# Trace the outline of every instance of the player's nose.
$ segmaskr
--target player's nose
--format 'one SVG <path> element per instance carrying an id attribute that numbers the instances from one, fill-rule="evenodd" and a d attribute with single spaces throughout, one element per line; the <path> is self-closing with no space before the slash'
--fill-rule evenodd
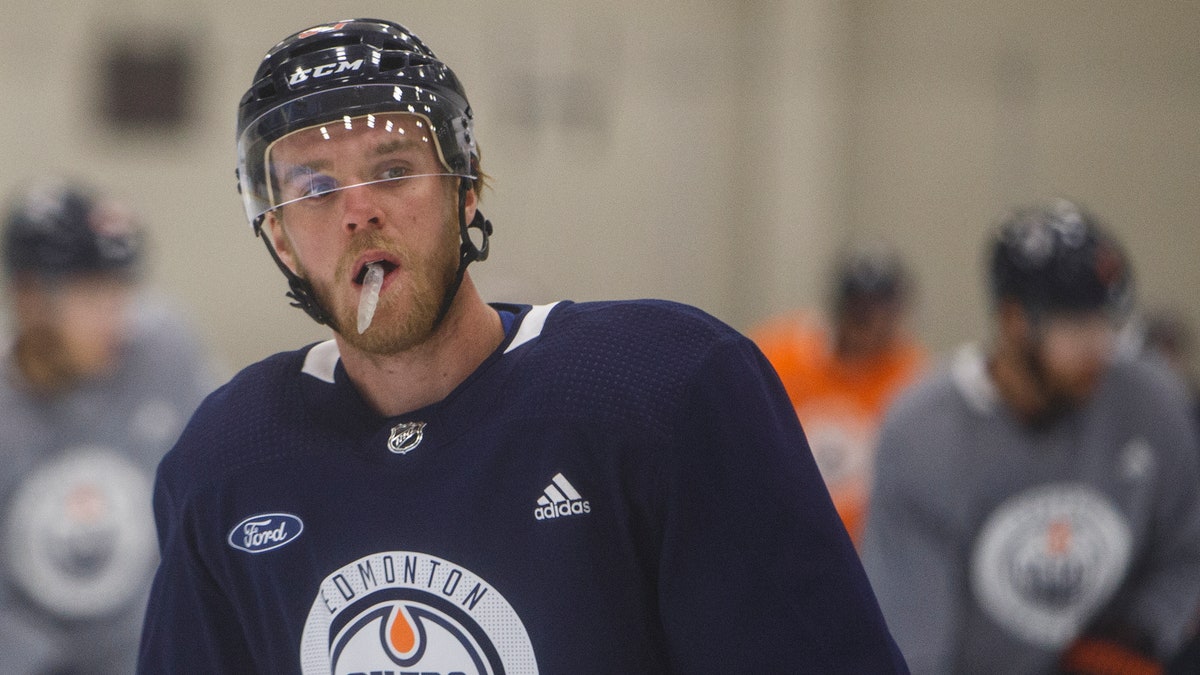
<path id="1" fill-rule="evenodd" d="M 365 185 L 360 185 L 347 188 L 341 191 L 343 227 L 352 233 L 363 227 L 377 227 L 383 223 L 383 213 L 369 186 Z"/>

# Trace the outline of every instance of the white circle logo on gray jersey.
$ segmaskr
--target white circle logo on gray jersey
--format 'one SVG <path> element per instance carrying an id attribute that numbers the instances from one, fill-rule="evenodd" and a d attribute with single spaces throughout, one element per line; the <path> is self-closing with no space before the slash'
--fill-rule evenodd
<path id="1" fill-rule="evenodd" d="M 148 586 L 158 557 L 151 505 L 151 480 L 149 474 L 113 450 L 97 447 L 83 447 L 69 452 L 31 474 L 16 491 L 5 529 L 4 547 L 14 583 L 33 601 L 57 616 L 72 619 L 95 618 L 124 608 L 139 600 Z"/>
<path id="2" fill-rule="evenodd" d="M 1076 636 L 1101 605 L 1110 598 L 1125 575 L 1131 554 L 1132 539 L 1126 520 L 1105 497 L 1086 485 L 1059 484 L 1036 487 L 1007 500 L 987 519 L 976 542 L 971 565 L 972 588 L 980 605 L 998 624 L 1025 641 L 1047 647 L 1060 647 Z"/>
<path id="3" fill-rule="evenodd" d="M 421 553 L 394 551 L 365 556 L 335 571 L 322 582 L 310 610 L 302 636 L 300 657 L 303 675 L 347 675 L 376 672 L 460 673 L 464 675 L 537 674 L 537 664 L 526 629 L 509 603 L 494 588 L 468 570 L 444 559 Z"/>

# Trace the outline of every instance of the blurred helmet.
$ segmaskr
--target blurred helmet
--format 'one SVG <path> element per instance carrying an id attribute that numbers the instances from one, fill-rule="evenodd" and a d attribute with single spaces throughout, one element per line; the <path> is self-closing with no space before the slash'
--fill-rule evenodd
<path id="1" fill-rule="evenodd" d="M 36 185 L 18 195 L 11 203 L 4 230 L 4 250 L 6 271 L 9 278 L 25 272 L 53 278 L 98 273 L 110 273 L 134 276 L 138 270 L 144 246 L 143 233 L 129 210 L 113 201 L 99 198 L 85 188 L 63 182 L 55 181 Z"/>
<path id="2" fill-rule="evenodd" d="M 382 112 L 407 113 L 424 118 L 435 130 L 436 150 L 448 173 L 475 179 L 478 154 L 473 134 L 473 115 L 459 78 L 407 28 L 393 22 L 371 19 L 354 19 L 316 26 L 292 35 L 276 45 L 265 56 L 239 106 L 237 127 L 239 187 L 248 219 L 257 229 L 265 213 L 280 205 L 273 203 L 267 154 L 272 143 L 289 133 L 324 123 Z"/>
<path id="3" fill-rule="evenodd" d="M 1105 311 L 1116 314 L 1124 313 L 1132 301 L 1132 278 L 1127 258 L 1116 242 L 1102 228 L 1093 216 L 1072 202 L 1059 199 L 1045 206 L 1021 209 L 1010 214 L 1002 223 L 991 247 L 991 292 L 995 301 L 1007 298 L 1014 299 L 1030 310 L 1041 312 Z"/>
<path id="4" fill-rule="evenodd" d="M 848 251 L 839 258 L 835 270 L 832 304 L 836 314 L 863 303 L 885 303 L 905 300 L 909 292 L 909 275 L 899 254 L 891 248 L 883 246 L 864 247 Z"/>

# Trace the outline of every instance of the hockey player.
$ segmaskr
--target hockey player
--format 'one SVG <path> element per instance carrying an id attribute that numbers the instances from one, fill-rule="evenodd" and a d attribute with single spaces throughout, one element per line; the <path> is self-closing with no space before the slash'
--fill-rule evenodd
<path id="1" fill-rule="evenodd" d="M 776 369 L 791 399 L 835 505 L 853 541 L 859 542 L 866 516 L 878 425 L 895 394 L 913 381 L 926 360 L 924 349 L 912 339 L 905 327 L 912 294 L 910 277 L 898 254 L 883 247 L 860 247 L 844 253 L 837 262 L 827 318 L 805 311 L 772 318 L 749 334 Z"/>
<path id="2" fill-rule="evenodd" d="M 13 338 L 0 352 L 0 567 L 0 672 L 126 674 L 134 670 L 143 609 L 157 560 L 151 502 L 153 471 L 215 379 L 189 326 L 163 302 L 136 285 L 143 249 L 143 232 L 125 207 L 79 186 L 55 180 L 36 184 L 15 197 L 3 227 L 4 263 L 12 306 Z"/>
<path id="3" fill-rule="evenodd" d="M 864 562 L 885 614 L 915 673 L 1155 673 L 1184 640 L 1200 591 L 1200 499 L 1197 492 L 1197 444 L 1180 381 L 1142 359 L 1114 359 L 1116 326 L 1131 300 L 1130 272 L 1125 256 L 1089 214 L 1070 202 L 1061 201 L 1015 213 L 1004 222 L 990 250 L 995 338 L 987 351 L 966 347 L 948 365 L 899 397 L 882 428 L 871 511 L 863 545 Z"/>
<path id="4" fill-rule="evenodd" d="M 848 538 L 841 527 L 782 388 L 759 351 L 734 331 L 692 307 L 653 301 L 489 306 L 482 301 L 465 267 L 487 255 L 491 226 L 477 209 L 482 178 L 468 103 L 456 75 L 408 30 L 392 22 L 362 19 L 320 25 L 288 37 L 269 51 L 239 109 L 239 178 L 248 216 L 289 281 L 295 303 L 332 328 L 332 339 L 252 365 L 206 401 L 159 470 L 155 501 L 163 559 L 149 605 L 140 662 L 141 672 L 492 673 L 906 672 Z"/>

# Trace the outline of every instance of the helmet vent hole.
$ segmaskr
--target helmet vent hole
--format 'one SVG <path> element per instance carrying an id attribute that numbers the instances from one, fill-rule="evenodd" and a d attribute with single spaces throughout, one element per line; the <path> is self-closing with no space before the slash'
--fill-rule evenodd
<path id="1" fill-rule="evenodd" d="M 378 72 L 385 73 L 406 69 L 419 67 L 436 68 L 442 65 L 436 60 L 417 53 L 403 51 L 389 50 L 381 53 Z"/>
<path id="2" fill-rule="evenodd" d="M 268 80 L 255 89 L 254 94 L 255 98 L 262 99 L 274 97 L 277 92 L 276 88 L 272 82 Z"/>
<path id="3" fill-rule="evenodd" d="M 405 68 L 412 64 L 409 53 L 392 51 L 387 51 L 382 54 L 380 59 L 379 68 L 379 72 L 388 72 Z"/>
<path id="4" fill-rule="evenodd" d="M 292 58 L 308 55 L 317 52 L 329 49 L 344 48 L 353 44 L 344 37 L 328 37 L 323 39 L 319 38 L 309 38 L 304 43 L 293 48 L 288 55 Z"/>

